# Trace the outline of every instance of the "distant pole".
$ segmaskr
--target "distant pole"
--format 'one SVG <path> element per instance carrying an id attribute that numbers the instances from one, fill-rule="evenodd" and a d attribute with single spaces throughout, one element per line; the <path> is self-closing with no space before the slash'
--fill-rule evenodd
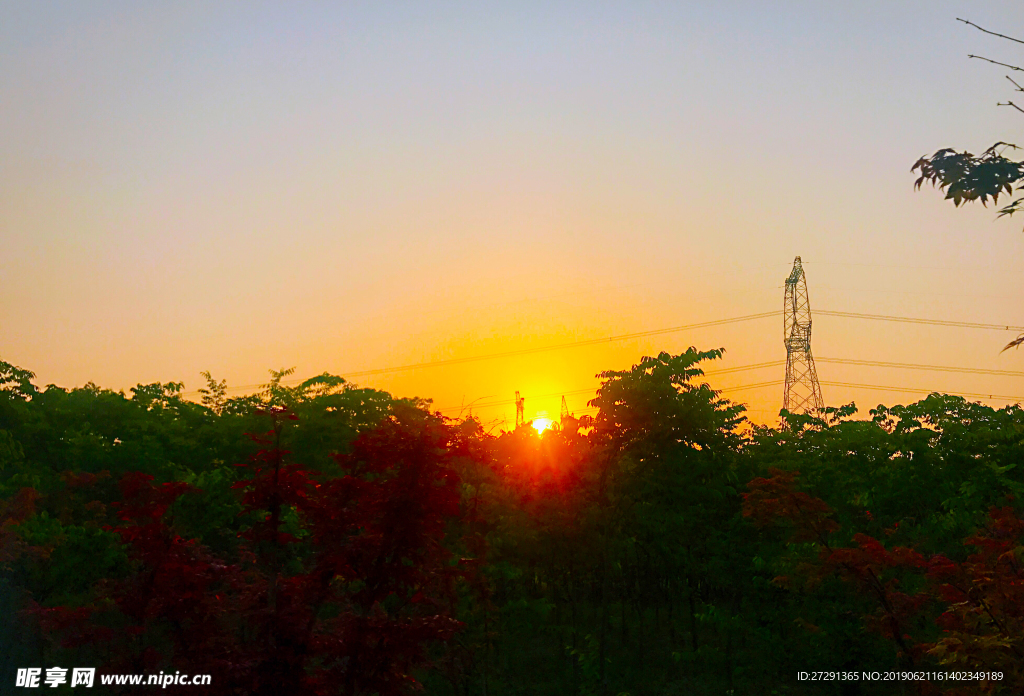
<path id="1" fill-rule="evenodd" d="M 520 397 L 520 392 L 516 391 L 515 395 L 516 415 L 516 427 L 517 429 L 525 423 L 524 409 L 525 403 L 525 398 Z"/>
<path id="2" fill-rule="evenodd" d="M 796 256 L 792 270 L 785 282 L 784 341 L 787 351 L 785 389 L 782 408 L 791 412 L 817 415 L 825 407 L 811 351 L 811 312 L 805 275 L 800 256 Z"/>

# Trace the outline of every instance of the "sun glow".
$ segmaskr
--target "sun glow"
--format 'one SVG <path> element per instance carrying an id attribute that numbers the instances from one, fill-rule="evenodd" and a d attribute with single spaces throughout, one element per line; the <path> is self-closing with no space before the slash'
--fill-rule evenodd
<path id="1" fill-rule="evenodd" d="M 539 418 L 535 418 L 532 422 L 533 427 L 537 430 L 538 433 L 541 433 L 546 430 L 551 428 L 553 424 L 552 420 L 548 418 L 541 417 Z"/>

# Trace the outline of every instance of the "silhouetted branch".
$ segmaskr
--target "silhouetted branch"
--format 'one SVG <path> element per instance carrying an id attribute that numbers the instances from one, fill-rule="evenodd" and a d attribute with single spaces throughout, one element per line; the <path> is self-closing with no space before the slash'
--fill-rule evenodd
<path id="1" fill-rule="evenodd" d="M 989 62 L 998 65 L 1017 71 L 1024 71 L 1024 68 L 1004 63 L 990 59 L 980 56 L 968 54 L 968 58 L 974 58 Z"/>
<path id="2" fill-rule="evenodd" d="M 1024 92 L 1024 88 L 1023 88 L 1016 82 L 1011 78 L 1008 76 L 1004 76 L 1016 87 L 1016 91 L 1019 91 Z"/>
<path id="3" fill-rule="evenodd" d="M 960 18 L 956 18 L 957 20 L 974 27 L 979 30 L 985 33 L 1002 38 L 1019 43 L 1024 44 L 1024 40 L 1022 40 L 1007 36 L 994 32 L 985 29 L 977 25 L 970 21 Z"/>
<path id="4" fill-rule="evenodd" d="M 1023 113 L 1024 113 L 1024 109 L 1023 109 L 1012 102 L 1010 101 L 1009 101 L 1005 103 L 997 103 L 997 105 L 1002 106 L 1011 106 L 1017 110 Z"/>
<path id="5" fill-rule="evenodd" d="M 1024 333 L 1021 336 L 1007 344 L 1000 352 L 1002 353 L 1011 348 L 1015 348 L 1019 346 L 1024 343 Z"/>

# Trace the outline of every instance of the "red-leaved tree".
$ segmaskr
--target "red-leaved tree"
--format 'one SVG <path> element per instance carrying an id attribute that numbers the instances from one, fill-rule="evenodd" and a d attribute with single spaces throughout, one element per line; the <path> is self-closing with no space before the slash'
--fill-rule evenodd
<path id="1" fill-rule="evenodd" d="M 175 671 L 212 674 L 209 694 L 402 694 L 418 686 L 412 671 L 427 664 L 426 646 L 452 636 L 461 626 L 451 615 L 456 581 L 470 564 L 453 557 L 451 533 L 462 513 L 456 461 L 470 452 L 461 434 L 437 416 L 397 404 L 392 415 L 354 441 L 351 453 L 337 458 L 343 474 L 329 477 L 290 461 L 281 443 L 293 415 L 282 409 L 267 411 L 274 427 L 256 439 L 263 447 L 243 466 L 246 476 L 236 483 L 248 525 L 241 534 L 237 554 L 230 562 L 215 558 L 200 543 L 177 536 L 169 511 L 180 496 L 197 491 L 184 483 L 156 483 L 146 474 L 130 474 L 121 481 L 120 523 L 115 527 L 133 564 L 127 578 L 102 583 L 93 604 L 76 608 L 36 608 L 43 631 L 71 649 L 88 646 L 105 656 L 107 672 Z"/>
<path id="2" fill-rule="evenodd" d="M 816 562 L 799 566 L 803 581 L 813 584 L 828 576 L 839 574 L 874 601 L 877 610 L 865 617 L 865 624 L 895 643 L 900 657 L 909 667 L 929 656 L 941 666 L 959 670 L 1003 673 L 1003 679 L 944 684 L 950 694 L 1022 693 L 1024 685 L 1024 523 L 1010 507 L 991 508 L 987 526 L 963 542 L 978 551 L 959 564 L 940 554 L 928 559 L 908 547 L 886 548 L 879 540 L 864 534 L 854 534 L 852 547 L 836 546 L 831 537 L 839 528 L 827 503 L 797 488 L 798 472 L 773 470 L 770 477 L 751 480 L 744 496 L 743 514 L 760 526 L 787 527 L 790 541 L 815 543 L 820 550 Z M 926 606 L 935 605 L 943 611 L 936 621 L 943 635 L 935 641 L 913 641 L 908 627 Z M 907 594 L 900 589 L 898 573 L 923 574 L 925 582 L 919 591 Z M 779 577 L 776 582 L 786 586 L 793 578 Z"/>

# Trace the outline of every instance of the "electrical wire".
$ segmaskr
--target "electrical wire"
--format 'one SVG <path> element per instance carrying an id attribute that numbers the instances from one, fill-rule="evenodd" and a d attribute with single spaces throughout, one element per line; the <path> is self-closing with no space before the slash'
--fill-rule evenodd
<path id="1" fill-rule="evenodd" d="M 568 391 L 563 391 L 539 395 L 526 395 L 531 399 L 549 398 L 556 396 L 572 396 L 587 393 L 596 393 L 598 387 L 592 387 Z M 740 385 L 720 388 L 719 391 L 728 392 L 782 385 L 785 380 L 774 380 L 770 381 L 746 385 Z M 472 408 L 482 408 L 511 405 L 515 403 L 515 399 L 502 400 L 504 401 L 490 402 L 476 405 Z M 472 410 L 461 406 L 448 406 L 434 410 L 444 413 L 463 410 Z M 749 366 L 743 369 L 767 366 L 774 363 L 766 363 L 761 365 Z M 778 361 L 775 365 L 779 365 L 782 361 Z"/>
<path id="2" fill-rule="evenodd" d="M 815 361 L 821 363 L 918 370 L 1016 377 L 1024 377 L 1024 371 L 1001 370 L 991 369 L 917 364 L 840 358 L 818 357 Z M 712 377 L 719 375 L 781 366 L 785 364 L 784 359 L 715 370 L 706 370 L 703 377 Z M 529 396 L 532 400 L 557 396 L 568 396 L 596 392 L 596 387 Z M 723 391 L 736 391 L 784 384 L 784 380 L 776 380 L 753 384 L 722 387 Z M 472 408 L 483 408 L 515 404 L 514 398 L 499 401 L 477 404 Z M 437 409 L 442 412 L 456 411 L 465 408 L 458 406 Z M 909 391 L 916 393 L 935 390 L 925 390 L 913 389 Z M 959 395 L 976 396 L 964 393 Z M 821 384 L 831 384 L 826 381 Z"/>
<path id="3" fill-rule="evenodd" d="M 964 328 L 1024 331 L 1024 326 L 955 321 L 905 317 L 826 310 L 814 310 L 811 315 L 817 315 L 885 321 L 931 325 Z"/>
<path id="4" fill-rule="evenodd" d="M 519 349 L 475 356 L 429 361 L 400 366 L 352 372 L 346 374 L 353 377 L 380 374 L 393 372 L 472 362 L 587 346 L 708 327 L 755 320 L 780 315 L 780 310 L 762 313 L 685 325 L 571 342 L 542 347 Z"/>
<path id="5" fill-rule="evenodd" d="M 1019 371 L 951 366 L 944 366 L 878 361 L 838 358 L 819 357 L 814 359 L 818 362 L 833 364 L 845 364 L 862 366 L 925 370 L 926 371 L 935 371 L 1003 376 L 1024 377 L 1024 371 Z"/>
<path id="6" fill-rule="evenodd" d="M 460 364 L 588 346 L 659 335 L 761 319 L 782 315 L 781 310 L 677 326 L 563 343 L 549 346 L 511 350 L 481 355 L 421 362 L 404 365 L 349 372 L 344 374 L 346 378 L 386 374 L 397 372 Z M 826 310 L 815 310 L 815 314 L 827 316 L 951 327 L 995 330 L 1024 331 L 1024 326 L 930 319 Z M 253 384 L 227 388 L 231 391 L 262 388 L 265 384 Z M 727 371 L 739 371 L 745 369 L 756 369 L 753 365 L 717 371 L 722 375 Z M 281 384 L 290 386 L 301 383 L 302 380 L 289 380 Z M 182 396 L 197 395 L 200 391 L 183 392 Z M 934 367 L 941 370 L 956 371 L 951 368 Z M 758 366 L 768 366 L 775 363 L 763 363 Z M 885 366 L 898 366 L 894 364 Z"/>
<path id="7" fill-rule="evenodd" d="M 939 393 L 957 396 L 990 399 L 995 400 L 1008 400 L 1017 403 L 1024 401 L 1024 397 L 993 394 L 963 392 L 943 391 L 932 389 L 924 389 L 863 384 L 828 381 L 820 381 L 821 385 L 827 386 L 842 387 L 888 391 L 911 393 Z"/>
<path id="8" fill-rule="evenodd" d="M 1018 371 L 928 365 L 823 357 L 815 359 L 817 362 L 891 368 L 954 372 L 958 373 L 1024 377 L 1024 372 Z M 958 396 L 993 399 L 1020 400 L 1024 401 L 1024 397 L 979 393 L 862 384 L 823 380 L 821 385 L 914 393 L 933 393 L 938 392 Z M 705 372 L 705 377 L 750 370 L 782 366 L 785 361 L 779 360 Z M 784 385 L 785 380 L 771 380 L 752 384 L 722 387 L 721 391 L 730 392 Z M 531 396 L 530 398 L 537 399 L 555 396 L 567 396 L 596 392 L 596 387 Z M 483 408 L 515 404 L 514 399 L 479 404 L 474 408 Z M 462 407 L 446 407 L 437 411 L 448 412 L 458 410 Z"/>
<path id="9" fill-rule="evenodd" d="M 548 346 L 512 350 L 481 355 L 421 362 L 405 365 L 349 372 L 345 373 L 345 378 L 384 374 L 395 372 L 466 363 L 587 346 L 703 328 L 742 322 L 782 315 L 780 310 L 768 312 L 684 325 L 591 339 L 587 339 Z M 234 390 L 258 388 L 266 385 L 255 384 L 229 388 Z M 290 380 L 281 384 L 288 385 L 299 384 L 303 380 Z M 199 394 L 198 390 L 186 394 Z"/>

